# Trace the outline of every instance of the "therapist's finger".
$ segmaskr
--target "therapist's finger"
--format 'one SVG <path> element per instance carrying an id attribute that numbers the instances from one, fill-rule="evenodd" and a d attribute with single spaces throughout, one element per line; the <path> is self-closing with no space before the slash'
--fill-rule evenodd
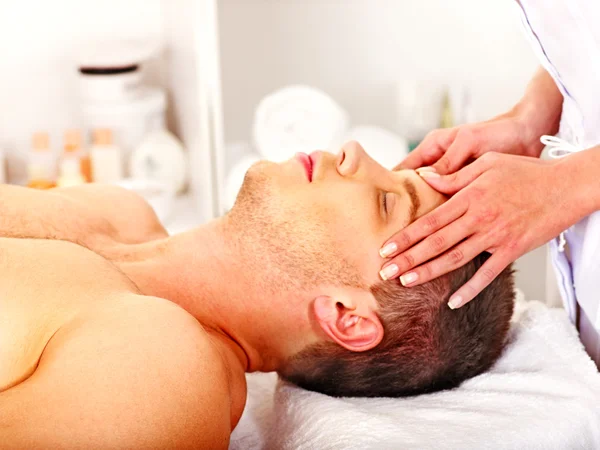
<path id="1" fill-rule="evenodd" d="M 440 265 L 439 260 L 445 263 L 446 254 L 435 260 L 422 266 L 422 264 L 438 256 L 457 245 L 475 232 L 471 223 L 463 216 L 425 239 L 402 254 L 398 255 L 390 264 L 396 264 L 400 277 L 401 283 L 405 286 L 419 285 L 456 268 L 466 256 L 461 252 L 451 252 L 449 268 L 446 268 L 444 264 Z M 382 270 L 382 274 L 386 275 L 386 265 Z"/>
<path id="2" fill-rule="evenodd" d="M 439 230 L 459 218 L 466 212 L 468 205 L 459 195 L 454 197 L 427 214 L 421 217 L 391 237 L 380 249 L 380 255 L 384 258 L 388 258 L 396 256 L 410 248 L 433 233 Z M 411 267 L 415 266 L 414 261 L 408 260 L 404 261 L 392 261 L 398 265 L 399 263 L 407 270 Z"/>
<path id="3" fill-rule="evenodd" d="M 457 269 L 465 265 L 486 250 L 485 242 L 481 239 L 472 237 L 447 251 L 442 255 L 437 258 L 402 275 L 399 279 L 404 286 L 410 287 L 425 283 Z"/>
<path id="4" fill-rule="evenodd" d="M 441 129 L 443 130 L 435 130 L 429 133 L 423 140 L 395 169 L 410 169 L 414 170 L 424 166 L 431 166 L 443 156 L 446 150 L 451 144 L 455 135 L 455 130 Z"/>
<path id="5" fill-rule="evenodd" d="M 476 132 L 467 127 L 462 127 L 456 134 L 455 138 L 446 151 L 431 167 L 439 174 L 449 174 L 455 172 L 465 165 L 477 152 L 478 145 Z"/>
<path id="6" fill-rule="evenodd" d="M 492 255 L 481 267 L 469 281 L 455 292 L 449 299 L 448 306 L 452 309 L 456 309 L 461 307 L 472 300 L 498 276 L 514 259 L 507 253 L 497 252 Z"/>
<path id="7" fill-rule="evenodd" d="M 463 189 L 474 181 L 483 173 L 493 166 L 494 162 L 497 158 L 497 154 L 493 153 L 487 153 L 473 163 L 454 173 L 447 175 L 441 175 L 435 172 L 424 170 L 418 171 L 419 175 L 432 187 L 438 191 L 445 194 L 452 195 Z"/>
<path id="8" fill-rule="evenodd" d="M 411 151 L 408 155 L 400 164 L 396 166 L 393 170 L 398 170 L 409 169 L 414 170 L 423 166 L 428 166 L 434 163 L 444 152 L 436 146 L 430 150 L 428 149 L 424 151 L 420 149 L 420 146 Z"/>

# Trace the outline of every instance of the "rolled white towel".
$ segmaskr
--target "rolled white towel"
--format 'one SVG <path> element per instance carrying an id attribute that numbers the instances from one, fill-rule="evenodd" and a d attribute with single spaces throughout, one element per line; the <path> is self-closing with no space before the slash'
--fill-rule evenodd
<path id="1" fill-rule="evenodd" d="M 250 167 L 261 159 L 257 154 L 247 154 L 239 158 L 237 161 L 228 172 L 225 181 L 224 195 L 223 199 L 226 210 L 230 210 L 233 206 L 244 180 L 245 174 Z"/>
<path id="2" fill-rule="evenodd" d="M 408 144 L 406 139 L 380 127 L 367 125 L 363 125 L 352 128 L 345 136 L 345 141 L 354 140 L 360 143 L 369 155 L 376 161 L 384 167 L 388 169 L 392 169 L 406 157 L 408 153 Z"/>
<path id="3" fill-rule="evenodd" d="M 306 152 L 329 149 L 332 144 L 340 141 L 348 129 L 349 123 L 348 114 L 330 97 L 322 91 L 306 86 L 294 85 L 277 90 L 263 99 L 257 107 L 254 118 L 253 133 L 256 148 L 264 158 L 277 162 L 281 162 L 293 157 L 296 152 Z"/>

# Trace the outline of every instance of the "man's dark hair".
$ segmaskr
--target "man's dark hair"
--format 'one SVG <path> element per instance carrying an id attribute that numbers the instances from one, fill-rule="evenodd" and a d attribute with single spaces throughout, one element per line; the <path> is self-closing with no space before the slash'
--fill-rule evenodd
<path id="1" fill-rule="evenodd" d="M 379 304 L 378 314 L 384 328 L 384 337 L 381 343 L 372 350 L 358 353 L 349 351 L 331 342 L 319 343 L 304 350 L 292 358 L 279 375 L 303 388 L 335 396 L 393 397 L 414 395 L 456 387 L 462 382 L 489 369 L 501 354 L 505 342 L 514 303 L 513 271 L 508 267 L 473 300 L 459 309 L 451 310 L 447 305 L 450 295 L 471 278 L 490 255 L 483 253 L 466 265 L 446 275 L 416 287 L 405 288 L 397 280 L 378 283 L 370 288 Z"/>

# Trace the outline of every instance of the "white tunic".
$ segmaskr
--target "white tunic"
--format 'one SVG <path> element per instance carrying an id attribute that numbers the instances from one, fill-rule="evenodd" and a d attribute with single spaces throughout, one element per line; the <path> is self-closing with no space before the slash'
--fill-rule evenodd
<path id="1" fill-rule="evenodd" d="M 585 149 L 600 145 L 600 0 L 519 0 L 521 16 L 528 37 L 541 63 L 554 79 L 564 98 L 563 111 L 558 136 L 578 147 Z M 559 251 L 558 239 L 550 243 L 551 256 L 564 305 L 573 323 L 579 322 L 580 337 L 592 359 L 600 366 L 600 212 L 596 212 L 572 227 L 564 234 L 568 247 L 568 252 Z M 597 174 L 600 178 L 600 166 Z"/>

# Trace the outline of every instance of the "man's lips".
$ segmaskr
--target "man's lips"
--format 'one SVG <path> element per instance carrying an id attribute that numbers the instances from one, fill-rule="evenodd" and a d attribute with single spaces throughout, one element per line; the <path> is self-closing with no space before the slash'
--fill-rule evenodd
<path id="1" fill-rule="evenodd" d="M 312 182 L 313 166 L 313 160 L 310 156 L 305 153 L 298 153 L 297 152 L 296 157 L 304 167 L 308 178 L 309 182 Z"/>

